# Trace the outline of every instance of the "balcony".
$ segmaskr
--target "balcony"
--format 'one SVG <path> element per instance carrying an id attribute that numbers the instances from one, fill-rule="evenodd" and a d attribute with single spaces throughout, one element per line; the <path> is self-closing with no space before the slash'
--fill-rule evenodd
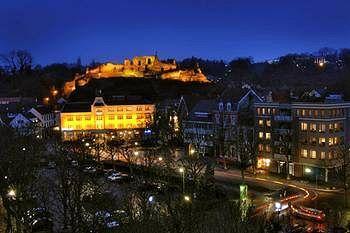
<path id="1" fill-rule="evenodd" d="M 292 121 L 292 117 L 289 115 L 275 115 L 274 118 L 275 121 L 288 121 L 286 122 Z"/>

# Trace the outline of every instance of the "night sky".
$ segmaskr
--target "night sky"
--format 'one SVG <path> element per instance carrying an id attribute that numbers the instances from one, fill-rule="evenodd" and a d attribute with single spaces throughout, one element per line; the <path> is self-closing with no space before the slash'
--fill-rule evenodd
<path id="1" fill-rule="evenodd" d="M 229 60 L 241 56 L 251 56 L 257 61 L 274 58 L 290 52 L 313 52 L 324 46 L 336 48 L 350 47 L 350 0 L 344 0 L 195 0 L 109 0 L 90 1 L 82 0 L 0 0 L 0 53 L 5 53 L 12 49 L 26 49 L 32 53 L 35 63 L 44 64 L 56 62 L 74 62 L 79 56 L 85 64 L 94 59 L 100 61 L 122 61 L 125 57 L 154 54 L 156 50 L 161 58 L 181 58 L 196 56 L 204 58 Z"/>

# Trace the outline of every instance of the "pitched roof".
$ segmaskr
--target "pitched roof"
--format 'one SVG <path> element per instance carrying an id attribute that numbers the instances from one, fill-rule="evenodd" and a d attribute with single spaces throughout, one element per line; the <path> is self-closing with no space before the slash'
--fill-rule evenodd
<path id="1" fill-rule="evenodd" d="M 190 111 L 188 120 L 191 121 L 197 121 L 212 122 L 212 112 L 217 109 L 217 101 L 215 100 L 201 100 L 193 107 L 194 108 Z"/>

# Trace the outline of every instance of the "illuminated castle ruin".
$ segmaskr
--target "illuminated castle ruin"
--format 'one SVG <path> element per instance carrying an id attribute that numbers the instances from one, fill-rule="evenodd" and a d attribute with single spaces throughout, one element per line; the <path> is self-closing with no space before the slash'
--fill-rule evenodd
<path id="1" fill-rule="evenodd" d="M 131 59 L 125 59 L 123 64 L 106 63 L 90 69 L 88 68 L 84 74 L 77 74 L 73 80 L 65 83 L 64 88 L 64 94 L 68 95 L 76 89 L 76 85 L 80 86 L 84 86 L 92 79 L 123 77 L 143 78 L 148 77 L 158 77 L 161 79 L 166 79 L 177 80 L 185 82 L 209 82 L 205 75 L 203 74 L 198 66 L 193 69 L 186 70 L 182 70 L 178 69 L 175 61 L 168 63 L 159 61 L 158 56 L 138 56 Z"/>

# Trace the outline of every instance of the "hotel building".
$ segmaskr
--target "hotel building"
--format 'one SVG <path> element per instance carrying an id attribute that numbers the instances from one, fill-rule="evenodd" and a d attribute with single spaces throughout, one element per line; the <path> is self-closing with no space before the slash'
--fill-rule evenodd
<path id="1" fill-rule="evenodd" d="M 75 102 L 67 103 L 63 108 L 60 114 L 60 126 L 63 138 L 65 140 L 77 139 L 79 136 L 93 133 L 96 134 L 103 134 L 115 131 L 136 132 L 147 127 L 153 120 L 153 116 L 155 109 L 155 105 L 143 99 L 134 97 L 117 96 L 110 98 L 96 97 L 92 103 L 84 102 Z"/>
<path id="2" fill-rule="evenodd" d="M 311 176 L 321 179 L 327 182 L 337 169 L 341 168 L 342 163 L 341 146 L 345 143 L 349 144 L 350 136 L 350 102 L 345 102 L 340 101 L 307 102 L 295 102 L 285 103 L 267 102 L 255 104 L 255 123 L 257 132 L 258 148 L 258 168 L 265 169 L 275 173 L 281 173 L 290 176 L 300 177 Z"/>

